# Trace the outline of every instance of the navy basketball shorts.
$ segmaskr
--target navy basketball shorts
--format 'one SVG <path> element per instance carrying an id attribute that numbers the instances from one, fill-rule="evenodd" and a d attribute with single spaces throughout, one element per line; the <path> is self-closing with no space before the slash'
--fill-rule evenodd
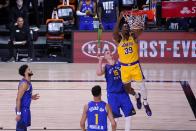
<path id="1" fill-rule="evenodd" d="M 27 131 L 27 127 L 30 126 L 31 126 L 31 114 L 30 109 L 24 108 L 22 108 L 21 111 L 21 118 L 19 122 L 18 120 L 16 127 L 16 131 Z"/>
<path id="2" fill-rule="evenodd" d="M 131 116 L 135 114 L 133 112 L 135 111 L 133 105 L 129 96 L 126 92 L 122 92 L 124 93 L 108 93 L 107 97 L 108 99 L 108 103 L 111 107 L 114 118 L 122 117 L 121 113 L 120 112 L 120 108 L 123 112 L 125 117 Z"/>

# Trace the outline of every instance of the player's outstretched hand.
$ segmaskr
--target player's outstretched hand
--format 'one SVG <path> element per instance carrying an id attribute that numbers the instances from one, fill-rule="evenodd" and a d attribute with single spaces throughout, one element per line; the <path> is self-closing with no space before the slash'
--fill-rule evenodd
<path id="1" fill-rule="evenodd" d="M 34 94 L 36 95 L 32 95 L 32 99 L 35 100 L 39 99 L 40 98 L 39 94 Z"/>

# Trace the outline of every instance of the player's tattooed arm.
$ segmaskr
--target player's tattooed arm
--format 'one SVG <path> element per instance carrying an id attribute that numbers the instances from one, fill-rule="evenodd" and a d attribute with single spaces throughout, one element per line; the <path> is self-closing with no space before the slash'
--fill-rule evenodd
<path id="1" fill-rule="evenodd" d="M 87 118 L 87 113 L 88 105 L 85 105 L 83 111 L 82 117 L 80 121 L 80 126 L 82 130 L 82 131 L 86 131 L 85 127 L 85 123 Z"/>
<path id="2" fill-rule="evenodd" d="M 107 114 L 108 112 L 108 117 L 111 123 L 112 129 L 112 131 L 116 131 L 117 124 L 116 123 L 113 116 L 111 108 L 108 103 L 107 105 L 106 103 Z"/>
<path id="3" fill-rule="evenodd" d="M 120 32 L 119 27 L 120 29 L 120 24 L 121 20 L 123 17 L 123 12 L 121 12 L 119 17 L 118 18 L 116 25 L 113 32 L 113 38 L 115 41 L 115 42 L 119 43 L 120 42 L 122 38 L 120 34 L 119 35 Z"/>
<path id="4" fill-rule="evenodd" d="M 16 101 L 16 113 L 17 111 L 16 120 L 17 121 L 21 120 L 20 119 L 20 114 L 17 113 L 20 113 L 21 112 L 21 108 L 20 110 L 21 104 L 21 100 L 25 92 L 28 88 L 28 87 L 27 83 L 22 83 L 19 88 L 18 91 Z"/>
<path id="5" fill-rule="evenodd" d="M 98 56 L 98 64 L 97 71 L 96 72 L 97 76 L 103 76 L 101 75 L 105 74 L 105 64 L 103 64 L 103 60 L 104 58 L 100 56 Z"/>

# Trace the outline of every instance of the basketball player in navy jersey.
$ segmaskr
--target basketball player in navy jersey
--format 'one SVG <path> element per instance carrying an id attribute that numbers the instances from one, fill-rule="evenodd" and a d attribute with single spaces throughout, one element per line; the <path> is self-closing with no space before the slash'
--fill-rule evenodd
<path id="1" fill-rule="evenodd" d="M 108 131 L 107 126 L 107 117 L 108 117 L 111 123 L 112 127 L 112 131 L 116 131 L 116 123 L 112 115 L 112 112 L 110 106 L 101 99 L 101 87 L 97 85 L 98 86 L 94 86 L 91 91 L 93 96 L 93 101 L 91 101 L 86 105 L 84 107 L 82 117 L 80 123 L 80 125 L 82 129 L 82 131 L 86 131 L 85 128 L 85 122 L 87 118 L 88 127 L 87 125 L 87 131 Z"/>
<path id="2" fill-rule="evenodd" d="M 19 74 L 24 77 L 22 79 L 19 83 L 18 90 L 16 101 L 16 119 L 17 123 L 16 127 L 16 131 L 28 131 L 31 125 L 31 114 L 30 110 L 31 100 L 35 100 L 39 99 L 39 94 L 32 95 L 33 87 L 32 89 L 31 78 L 33 74 L 28 65 L 22 65 L 19 69 Z"/>
<path id="3" fill-rule="evenodd" d="M 119 4 L 118 0 L 99 0 L 98 4 L 99 20 L 102 24 L 102 28 L 104 28 L 104 30 L 113 30 L 114 27 L 117 21 L 119 14 Z"/>
<path id="4" fill-rule="evenodd" d="M 92 0 L 81 0 L 78 7 L 76 14 L 79 16 L 80 16 L 79 19 L 79 30 L 92 30 L 90 31 L 94 30 L 93 23 L 94 18 L 93 18 L 96 14 L 96 3 Z"/>
<path id="5" fill-rule="evenodd" d="M 107 64 L 103 64 L 103 58 L 98 56 L 99 62 L 97 70 L 97 75 L 100 76 L 105 74 L 105 78 L 107 83 L 107 93 L 108 103 L 111 107 L 114 118 L 118 118 L 123 116 L 121 115 L 120 110 L 120 108 L 123 112 L 125 117 L 125 131 L 129 131 L 131 127 L 130 128 L 130 124 L 131 116 L 135 114 L 136 114 L 128 93 L 126 92 L 128 92 L 136 97 L 137 105 L 138 109 L 141 109 L 141 97 L 140 93 L 136 93 L 133 88 L 129 88 L 132 90 L 128 91 L 125 91 L 125 89 L 121 79 L 120 72 L 120 63 L 116 62 L 113 57 L 113 56 L 110 51 L 106 51 L 104 55 L 105 60 L 106 58 Z M 118 120 L 116 119 L 115 119 L 116 121 Z"/>

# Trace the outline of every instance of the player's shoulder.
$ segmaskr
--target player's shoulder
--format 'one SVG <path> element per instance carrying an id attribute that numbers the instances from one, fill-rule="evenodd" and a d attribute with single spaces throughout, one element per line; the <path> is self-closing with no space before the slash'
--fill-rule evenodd
<path id="1" fill-rule="evenodd" d="M 106 104 L 108 104 L 104 101 L 101 101 L 101 103 Z"/>
<path id="2" fill-rule="evenodd" d="M 84 110 L 86 110 L 87 112 L 89 105 L 87 104 L 84 105 Z"/>
<path id="3" fill-rule="evenodd" d="M 22 81 L 22 79 L 19 83 L 18 88 L 21 89 L 26 90 L 30 87 L 28 87 L 28 83 L 26 81 Z"/>
<path id="4" fill-rule="evenodd" d="M 19 81 L 19 85 L 28 85 L 28 82 L 24 79 L 23 79 Z"/>

